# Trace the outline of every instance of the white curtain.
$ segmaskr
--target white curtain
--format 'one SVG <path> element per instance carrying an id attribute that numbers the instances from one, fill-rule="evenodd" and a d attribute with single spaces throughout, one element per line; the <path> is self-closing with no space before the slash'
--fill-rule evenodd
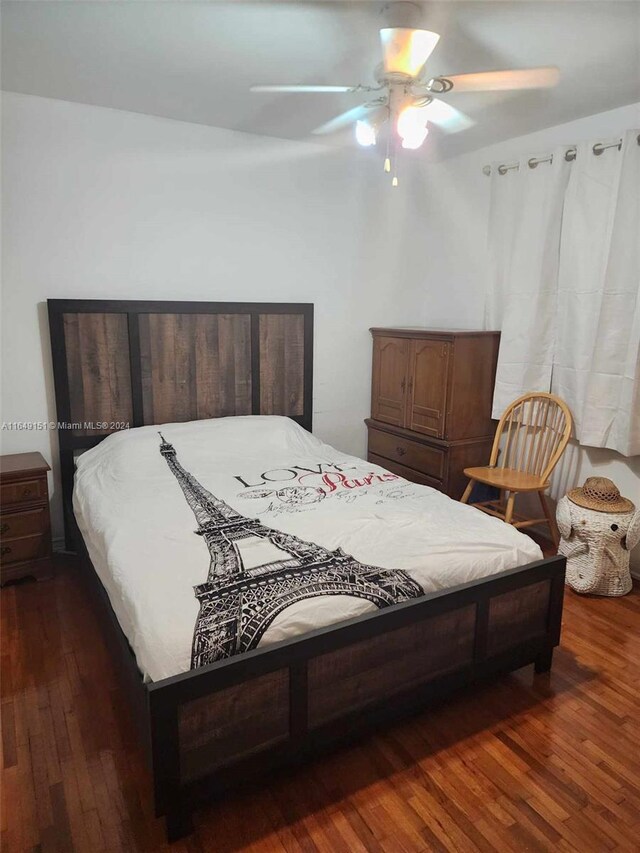
<path id="1" fill-rule="evenodd" d="M 560 234 L 563 203 L 570 167 L 564 156 L 564 149 L 554 152 L 552 162 L 540 163 L 534 169 L 528 165 L 528 158 L 522 159 L 517 170 L 500 174 L 496 163 L 491 170 L 492 190 L 489 227 L 489 251 L 491 274 L 486 313 L 488 327 L 502 329 L 492 415 L 498 418 L 510 402 L 527 391 L 538 390 L 548 391 L 551 383 L 557 312 L 556 308 Z"/>
<path id="2" fill-rule="evenodd" d="M 592 142 L 579 145 L 575 161 L 567 162 L 564 148 L 553 152 L 553 163 L 541 163 L 533 170 L 524 158 L 515 171 L 501 175 L 493 164 L 489 226 L 490 281 L 486 312 L 486 327 L 502 329 L 493 411 L 497 418 L 513 399 L 531 390 L 553 391 L 568 402 L 576 421 L 576 437 L 582 445 L 611 448 L 625 455 L 640 454 L 640 152 L 637 130 L 625 134 L 621 150 L 610 148 L 595 156 Z"/>
<path id="3" fill-rule="evenodd" d="M 563 217 L 558 284 L 558 332 L 551 390 L 568 402 L 575 419 L 577 438 L 582 445 L 611 448 L 627 456 L 640 454 L 640 148 L 637 141 L 638 131 L 625 134 L 620 152 L 615 146 L 595 156 L 591 144 L 579 145 L 566 192 Z"/>
<path id="4" fill-rule="evenodd" d="M 509 291 L 509 268 L 516 224 L 516 218 L 513 214 L 520 189 L 519 171 L 514 169 L 500 174 L 495 164 L 491 167 L 490 180 L 490 198 L 488 254 L 489 258 L 488 285 L 485 307 L 485 329 L 494 330 L 502 328 L 507 295 Z"/>

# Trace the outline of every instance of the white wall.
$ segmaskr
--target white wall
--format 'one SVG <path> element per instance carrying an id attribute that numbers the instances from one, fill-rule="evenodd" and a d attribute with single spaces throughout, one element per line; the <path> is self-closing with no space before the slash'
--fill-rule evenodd
<path id="1" fill-rule="evenodd" d="M 458 323 L 462 327 L 482 327 L 487 270 L 486 246 L 489 199 L 489 180 L 481 171 L 485 164 L 510 162 L 523 155 L 537 156 L 548 154 L 557 145 L 571 145 L 581 141 L 614 139 L 624 130 L 640 127 L 640 103 L 598 114 L 507 141 L 435 164 L 427 164 L 415 188 L 419 215 L 424 227 L 424 252 L 427 262 L 423 276 L 425 290 L 424 321 L 427 325 L 444 326 Z M 622 492 L 640 506 L 640 457 L 627 458 L 607 449 L 569 447 L 554 476 L 551 493 L 556 499 L 592 475 L 610 477 Z M 634 572 L 640 576 L 640 545 L 632 556 Z"/>
<path id="2" fill-rule="evenodd" d="M 3 95 L 3 169 L 2 422 L 56 419 L 45 303 L 51 297 L 314 302 L 316 309 L 314 432 L 342 450 L 363 455 L 367 436 L 362 422 L 370 410 L 371 325 L 414 324 L 421 305 L 421 281 L 402 272 L 418 242 L 405 239 L 409 217 L 408 193 L 390 189 L 375 151 L 349 151 L 258 136 L 85 105 L 16 94 Z M 1 431 L 2 453 L 38 450 L 57 464 L 55 434 Z M 60 498 L 56 477 L 52 485 L 56 537 L 61 531 Z"/>

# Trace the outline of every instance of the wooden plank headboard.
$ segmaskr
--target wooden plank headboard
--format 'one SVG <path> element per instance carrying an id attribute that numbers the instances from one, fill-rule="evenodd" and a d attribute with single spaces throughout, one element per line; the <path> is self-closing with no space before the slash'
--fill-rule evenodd
<path id="1" fill-rule="evenodd" d="M 66 539 L 70 548 L 74 453 L 96 445 L 110 433 L 123 428 L 234 415 L 269 414 L 288 416 L 310 431 L 312 424 L 313 341 L 313 304 L 178 302 L 111 300 L 50 300 L 48 306 L 56 401 Z"/>

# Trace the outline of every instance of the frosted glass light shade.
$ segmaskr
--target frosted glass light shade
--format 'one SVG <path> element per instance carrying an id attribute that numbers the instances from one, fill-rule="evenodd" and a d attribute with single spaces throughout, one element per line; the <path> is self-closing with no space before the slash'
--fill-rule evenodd
<path id="1" fill-rule="evenodd" d="M 397 121 L 397 131 L 402 140 L 402 147 L 406 149 L 417 149 L 422 145 L 428 133 L 426 107 L 410 107 L 405 108 L 400 114 Z"/>
<path id="2" fill-rule="evenodd" d="M 358 120 L 355 126 L 355 133 L 357 142 L 364 147 L 368 147 L 374 145 L 376 141 L 376 133 L 374 127 L 367 122 L 366 121 Z"/>
<path id="3" fill-rule="evenodd" d="M 396 28 L 385 28 L 380 30 L 380 36 L 384 58 L 384 69 L 387 74 L 398 73 L 405 74 L 413 77 L 417 76 L 438 42 L 440 37 L 437 33 L 420 29 Z"/>

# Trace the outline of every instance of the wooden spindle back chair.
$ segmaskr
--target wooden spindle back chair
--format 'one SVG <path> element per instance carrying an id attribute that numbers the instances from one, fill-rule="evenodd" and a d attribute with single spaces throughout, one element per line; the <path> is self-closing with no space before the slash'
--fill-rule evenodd
<path id="1" fill-rule="evenodd" d="M 509 405 L 499 421 L 488 466 L 465 469 L 464 473 L 471 479 L 461 499 L 464 504 L 468 501 L 476 481 L 500 489 L 500 498 L 473 504 L 478 508 L 519 528 L 528 527 L 541 523 L 548 523 L 554 543 L 559 544 L 558 530 L 545 493 L 549 486 L 549 478 L 565 449 L 571 435 L 573 419 L 569 407 L 559 398 L 546 392 L 536 392 L 522 396 Z M 538 493 L 545 518 L 527 518 L 514 516 L 514 504 L 516 493 L 534 491 Z"/>

